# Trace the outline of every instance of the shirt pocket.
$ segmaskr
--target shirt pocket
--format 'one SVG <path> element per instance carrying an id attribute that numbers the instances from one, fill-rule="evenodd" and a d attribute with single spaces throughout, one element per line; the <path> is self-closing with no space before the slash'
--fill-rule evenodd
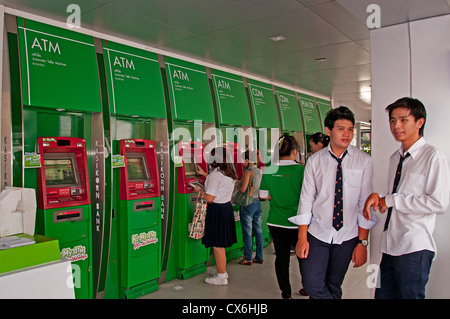
<path id="1" fill-rule="evenodd" d="M 405 194 L 412 194 L 417 195 L 424 194 L 426 189 L 426 177 L 423 175 L 418 174 L 409 172 L 402 172 L 402 174 L 399 185 L 397 189 L 397 192 Z"/>
<path id="2" fill-rule="evenodd" d="M 362 170 L 343 169 L 343 180 L 344 178 L 343 184 L 348 187 L 353 188 L 359 188 L 362 184 Z"/>

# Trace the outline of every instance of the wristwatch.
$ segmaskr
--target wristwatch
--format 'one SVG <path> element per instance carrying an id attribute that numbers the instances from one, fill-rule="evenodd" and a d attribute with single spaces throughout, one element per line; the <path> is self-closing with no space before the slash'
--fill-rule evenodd
<path id="1" fill-rule="evenodd" d="M 359 240 L 358 238 L 358 243 L 362 245 L 364 247 L 368 246 L 369 243 L 367 239 Z"/>

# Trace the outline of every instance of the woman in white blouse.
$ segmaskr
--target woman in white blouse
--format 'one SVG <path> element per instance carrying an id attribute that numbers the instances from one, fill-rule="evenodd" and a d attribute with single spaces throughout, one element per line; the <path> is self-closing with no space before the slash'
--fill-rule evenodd
<path id="1" fill-rule="evenodd" d="M 204 199 L 208 202 L 205 223 L 205 234 L 201 242 L 207 247 L 213 247 L 214 255 L 218 274 L 205 279 L 205 283 L 216 285 L 228 285 L 228 275 L 226 271 L 226 255 L 225 248 L 229 247 L 237 242 L 234 213 L 231 202 L 232 195 L 237 177 L 233 165 L 232 160 L 228 157 L 225 148 L 221 147 L 216 147 L 211 152 L 211 166 L 212 170 L 209 174 L 197 166 L 198 173 L 206 177 L 205 186 L 205 190 L 201 191 L 199 187 L 196 187 L 196 191 L 200 191 Z"/>

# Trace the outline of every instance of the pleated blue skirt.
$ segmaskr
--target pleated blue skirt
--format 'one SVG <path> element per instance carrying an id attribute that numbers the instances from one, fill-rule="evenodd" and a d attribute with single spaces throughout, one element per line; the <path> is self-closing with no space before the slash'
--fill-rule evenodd
<path id="1" fill-rule="evenodd" d="M 202 242 L 205 247 L 221 247 L 225 248 L 231 246 L 237 242 L 235 222 L 234 214 L 231 202 L 222 204 L 214 203 L 208 203 L 207 208 L 207 212 L 205 220 L 205 233 Z"/>

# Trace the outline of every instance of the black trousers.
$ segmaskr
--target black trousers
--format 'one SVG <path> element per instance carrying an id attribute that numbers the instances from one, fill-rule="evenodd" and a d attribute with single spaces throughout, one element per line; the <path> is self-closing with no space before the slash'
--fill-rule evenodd
<path id="1" fill-rule="evenodd" d="M 275 270 L 278 283 L 281 293 L 283 299 L 289 299 L 291 296 L 291 288 L 289 276 L 290 259 L 291 255 L 290 254 L 292 246 L 295 248 L 298 238 L 298 229 L 291 229 L 273 226 L 268 225 L 269 229 L 273 242 L 275 250 L 276 259 L 275 260 Z M 300 268 L 300 259 L 296 257 L 298 261 Z"/>

